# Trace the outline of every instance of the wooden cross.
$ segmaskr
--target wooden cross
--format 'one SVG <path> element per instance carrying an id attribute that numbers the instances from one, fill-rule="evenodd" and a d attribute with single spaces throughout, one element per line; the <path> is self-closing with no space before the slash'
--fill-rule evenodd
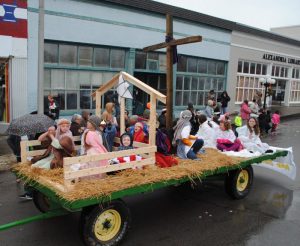
<path id="1" fill-rule="evenodd" d="M 173 19 L 171 15 L 167 13 L 166 18 L 166 37 L 171 41 L 157 44 L 146 47 L 142 50 L 145 52 L 153 51 L 164 48 L 167 48 L 167 53 L 166 60 L 167 64 L 166 68 L 167 74 L 166 78 L 167 82 L 166 84 L 167 88 L 166 109 L 167 107 L 166 118 L 166 125 L 167 129 L 171 129 L 172 127 L 173 117 L 172 119 L 173 111 L 173 52 L 174 46 L 186 44 L 190 43 L 201 42 L 202 40 L 202 36 L 192 36 L 180 39 L 175 40 L 174 38 L 173 40 Z"/>

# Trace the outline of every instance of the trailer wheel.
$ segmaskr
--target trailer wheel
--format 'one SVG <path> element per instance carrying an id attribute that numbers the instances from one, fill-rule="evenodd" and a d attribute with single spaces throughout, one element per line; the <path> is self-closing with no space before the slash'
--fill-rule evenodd
<path id="1" fill-rule="evenodd" d="M 253 181 L 253 171 L 252 166 L 248 166 L 248 167 L 241 169 L 230 171 L 228 176 L 226 176 L 225 181 L 225 190 L 228 195 L 234 199 L 241 199 L 247 196 L 249 193 L 251 189 Z"/>
<path id="2" fill-rule="evenodd" d="M 42 193 L 37 190 L 33 189 L 32 193 L 33 199 L 33 201 L 37 209 L 43 213 L 45 213 L 49 211 L 50 209 L 50 203 L 47 197 Z"/>
<path id="3" fill-rule="evenodd" d="M 85 244 L 88 245 L 111 246 L 118 245 L 124 238 L 130 226 L 131 219 L 129 210 L 125 203 L 121 200 L 116 200 L 109 203 L 100 205 L 95 207 L 89 212 L 86 210 L 83 211 L 80 228 L 81 228 L 82 238 Z"/>

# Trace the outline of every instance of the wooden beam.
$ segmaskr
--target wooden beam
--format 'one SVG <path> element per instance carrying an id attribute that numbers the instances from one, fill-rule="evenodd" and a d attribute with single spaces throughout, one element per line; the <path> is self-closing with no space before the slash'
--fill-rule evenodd
<path id="1" fill-rule="evenodd" d="M 104 160 L 109 160 L 114 158 L 140 154 L 147 153 L 156 152 L 158 147 L 154 146 L 150 146 L 148 147 L 144 147 L 136 149 L 126 150 L 114 152 L 109 152 L 101 154 L 93 155 L 87 155 L 75 157 L 68 157 L 64 158 L 63 163 L 64 161 L 64 166 L 69 165 L 80 163 L 90 162 Z"/>
<path id="2" fill-rule="evenodd" d="M 156 96 L 152 93 L 150 96 L 150 112 L 149 127 L 149 144 L 152 145 L 156 145 L 156 111 Z"/>
<path id="3" fill-rule="evenodd" d="M 173 116 L 173 47 L 168 45 L 167 49 L 166 64 L 167 62 L 166 73 L 166 77 L 167 95 L 166 106 L 167 110 L 166 115 L 166 125 L 167 129 L 171 129 L 172 128 Z M 173 19 L 171 15 L 167 14 L 166 19 L 166 36 L 170 37 L 172 40 L 173 36 Z"/>
<path id="4" fill-rule="evenodd" d="M 76 171 L 72 171 L 64 172 L 64 176 L 65 180 L 66 180 L 83 177 L 87 176 L 100 174 L 115 171 L 117 171 L 130 168 L 141 167 L 146 165 L 155 164 L 155 157 L 151 157 L 146 159 L 142 159 L 141 161 L 134 161 L 127 163 L 123 163 L 98 167 L 91 168 L 87 169 L 84 169 Z"/>
<path id="5" fill-rule="evenodd" d="M 192 36 L 184 38 L 171 40 L 170 42 L 164 42 L 157 44 L 153 45 L 143 48 L 144 53 L 145 52 L 148 52 L 157 50 L 168 47 L 169 46 L 173 46 L 186 44 L 200 42 L 202 41 L 202 36 L 198 35 L 199 36 Z"/>
<path id="6" fill-rule="evenodd" d="M 96 91 L 96 108 L 95 112 L 97 116 L 101 117 L 101 93 L 98 91 Z"/>
<path id="7" fill-rule="evenodd" d="M 94 98 L 96 95 L 96 91 L 99 91 L 101 95 L 102 95 L 112 88 L 114 85 L 118 83 L 118 81 L 120 73 L 119 73 L 115 75 L 114 75 L 112 79 L 102 85 L 95 91 L 90 95 Z"/>
<path id="8" fill-rule="evenodd" d="M 153 93 L 156 96 L 157 100 L 161 101 L 162 103 L 166 104 L 166 96 L 154 89 L 150 86 L 146 84 L 129 74 L 125 72 L 121 72 L 123 76 L 123 78 L 133 85 L 137 87 L 145 92 L 150 95 Z"/>
<path id="9" fill-rule="evenodd" d="M 125 131 L 125 98 L 121 97 L 120 100 L 120 135 L 122 135 Z"/>

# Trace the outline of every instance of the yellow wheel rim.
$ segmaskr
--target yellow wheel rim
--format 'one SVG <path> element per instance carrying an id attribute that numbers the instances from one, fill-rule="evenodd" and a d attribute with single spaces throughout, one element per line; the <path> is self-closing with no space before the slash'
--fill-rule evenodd
<path id="1" fill-rule="evenodd" d="M 249 175 L 248 171 L 244 170 L 242 170 L 239 174 L 237 180 L 237 189 L 239 192 L 243 192 L 246 188 L 248 184 L 249 180 Z"/>
<path id="2" fill-rule="evenodd" d="M 101 213 L 97 219 L 94 228 L 95 237 L 101 241 L 108 241 L 114 238 L 118 233 L 121 227 L 121 217 L 118 211 L 117 211 L 113 209 L 109 209 Z"/>

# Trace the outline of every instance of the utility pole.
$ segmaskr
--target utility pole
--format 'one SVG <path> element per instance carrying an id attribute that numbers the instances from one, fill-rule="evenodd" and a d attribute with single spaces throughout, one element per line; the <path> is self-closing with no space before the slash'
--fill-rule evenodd
<path id="1" fill-rule="evenodd" d="M 44 0 L 39 0 L 39 12 L 38 33 L 38 86 L 37 105 L 38 109 L 37 107 L 38 114 L 43 114 L 44 112 Z"/>

